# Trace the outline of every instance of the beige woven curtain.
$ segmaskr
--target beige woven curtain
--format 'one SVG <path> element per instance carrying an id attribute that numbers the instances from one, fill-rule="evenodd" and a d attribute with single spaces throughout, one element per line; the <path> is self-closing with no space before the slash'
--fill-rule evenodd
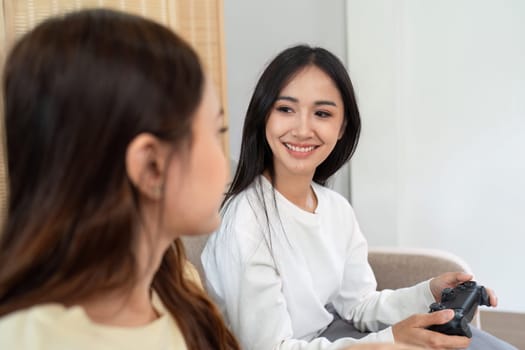
<path id="1" fill-rule="evenodd" d="M 0 46 L 2 54 L 2 61 L 13 42 L 22 34 L 49 16 L 84 8 L 105 7 L 124 11 L 144 16 L 155 20 L 173 29 L 192 44 L 199 54 L 204 65 L 216 84 L 227 116 L 225 69 L 224 41 L 223 34 L 223 0 L 2 0 L 2 6 L 0 10 Z M 0 132 L 1 149 L 0 156 L 0 210 L 5 214 L 6 204 L 6 176 L 4 144 L 5 144 L 3 121 Z M 228 152 L 227 134 L 223 140 L 223 148 Z M 0 111 L 4 111 L 0 100 Z"/>

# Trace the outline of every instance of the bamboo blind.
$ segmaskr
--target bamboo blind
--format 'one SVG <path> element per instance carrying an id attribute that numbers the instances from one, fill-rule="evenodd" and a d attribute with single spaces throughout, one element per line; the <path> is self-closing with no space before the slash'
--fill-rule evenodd
<path id="1" fill-rule="evenodd" d="M 0 47 L 2 51 L 2 61 L 14 41 L 24 33 L 49 16 L 85 8 L 105 7 L 128 12 L 150 18 L 171 28 L 191 43 L 198 53 L 205 68 L 216 84 L 225 112 L 227 117 L 226 81 L 223 27 L 223 0 L 217 0 L 2 0 L 2 6 L 0 10 Z M 4 126 L 1 122 L 0 137 L 0 208 L 2 216 L 6 209 L 6 183 Z M 228 155 L 227 134 L 223 139 L 223 148 Z M 0 111 L 4 111 L 0 100 Z"/>

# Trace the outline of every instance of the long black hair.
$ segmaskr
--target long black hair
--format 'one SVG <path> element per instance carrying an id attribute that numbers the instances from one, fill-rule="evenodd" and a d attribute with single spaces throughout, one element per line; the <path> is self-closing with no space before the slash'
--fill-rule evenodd
<path id="1" fill-rule="evenodd" d="M 329 156 L 316 168 L 313 179 L 317 184 L 325 185 L 328 179 L 349 160 L 356 148 L 359 137 L 361 126 L 360 117 L 352 84 L 348 74 L 343 64 L 334 54 L 323 48 L 304 45 L 298 45 L 284 50 L 273 59 L 262 74 L 256 86 L 247 110 L 244 124 L 239 161 L 233 180 L 226 194 L 223 205 L 232 197 L 246 189 L 260 173 L 261 175 L 266 169 L 274 182 L 273 155 L 266 139 L 265 133 L 266 123 L 272 108 L 281 91 L 295 75 L 308 66 L 316 66 L 328 75 L 335 84 L 340 93 L 344 106 L 344 133 Z"/>

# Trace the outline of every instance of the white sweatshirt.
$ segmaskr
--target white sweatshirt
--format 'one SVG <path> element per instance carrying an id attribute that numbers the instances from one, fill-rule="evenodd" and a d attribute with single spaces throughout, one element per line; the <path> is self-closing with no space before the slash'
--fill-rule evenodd
<path id="1" fill-rule="evenodd" d="M 367 259 L 367 243 L 360 230 L 353 211 L 346 199 L 334 191 L 313 183 L 312 186 L 319 202 L 315 213 L 309 213 L 296 206 L 272 188 L 268 180 L 260 175 L 249 188 L 232 199 L 223 213 L 223 221 L 221 227 L 208 241 L 202 255 L 202 260 L 207 278 L 207 287 L 210 294 L 219 305 L 232 330 L 240 341 L 243 349 L 331 349 L 340 349 L 357 342 L 393 342 L 391 327 L 377 332 L 382 326 L 391 325 L 415 313 L 428 313 L 428 305 L 434 301 L 428 281 L 409 288 L 377 292 L 375 278 Z M 342 318 L 353 321 L 358 330 L 373 332 L 361 339 L 343 338 L 332 343 L 326 339 L 318 336 L 330 323 L 334 317 L 324 308 L 330 302 Z"/>

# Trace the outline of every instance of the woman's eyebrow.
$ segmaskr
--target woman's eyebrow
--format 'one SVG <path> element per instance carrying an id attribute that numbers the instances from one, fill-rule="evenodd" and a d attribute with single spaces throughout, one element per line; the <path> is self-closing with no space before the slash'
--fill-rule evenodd
<path id="1" fill-rule="evenodd" d="M 314 102 L 314 105 L 329 105 L 337 107 L 337 104 L 335 102 L 327 100 L 322 100 Z"/>
<path id="2" fill-rule="evenodd" d="M 320 100 L 314 102 L 314 105 L 318 106 L 323 105 L 328 105 L 337 107 L 337 105 L 335 102 L 328 100 Z M 297 98 L 289 96 L 280 96 L 275 100 L 284 100 L 296 103 L 300 102 L 299 101 Z"/>
<path id="3" fill-rule="evenodd" d="M 300 101 L 296 98 L 289 96 L 280 96 L 275 100 L 285 100 L 296 103 Z"/>

